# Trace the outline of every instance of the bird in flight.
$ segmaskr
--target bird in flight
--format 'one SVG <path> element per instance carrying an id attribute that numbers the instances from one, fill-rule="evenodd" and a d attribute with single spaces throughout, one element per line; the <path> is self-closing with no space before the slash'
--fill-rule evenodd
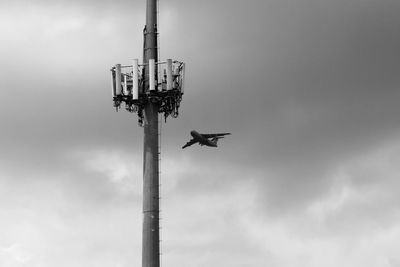
<path id="1" fill-rule="evenodd" d="M 198 144 L 202 146 L 205 145 L 211 147 L 217 147 L 217 143 L 219 139 L 224 138 L 225 135 L 229 135 L 232 133 L 225 133 L 205 134 L 201 134 L 194 130 L 193 129 L 190 133 L 193 138 L 182 147 L 182 149 L 183 149 L 196 143 L 200 143 Z"/>

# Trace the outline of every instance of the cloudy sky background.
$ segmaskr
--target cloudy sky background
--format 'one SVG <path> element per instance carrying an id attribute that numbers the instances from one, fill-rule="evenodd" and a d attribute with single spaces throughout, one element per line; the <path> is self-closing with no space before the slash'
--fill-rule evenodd
<path id="1" fill-rule="evenodd" d="M 400 266 L 398 250 L 400 243 L 400 74 L 400 2 L 393 0 L 240 0 L 194 1 L 160 0 L 160 22 L 161 58 L 175 58 L 187 63 L 185 94 L 179 118 L 162 125 L 162 266 L 206 266 L 261 267 L 324 266 L 373 267 Z M 112 109 L 109 70 L 115 63 L 127 63 L 142 55 L 145 0 L 97 1 L 0 0 L 0 123 L 0 266 L 9 267 L 124 267 L 141 265 L 142 128 L 138 127 L 136 116 L 123 111 L 117 113 Z M 192 128 L 202 132 L 233 132 L 217 149 L 195 146 L 182 150 Z"/>

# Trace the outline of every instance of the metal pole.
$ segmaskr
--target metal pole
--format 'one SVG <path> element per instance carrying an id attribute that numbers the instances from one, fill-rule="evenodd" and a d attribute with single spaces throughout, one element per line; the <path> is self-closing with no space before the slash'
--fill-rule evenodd
<path id="1" fill-rule="evenodd" d="M 158 103 L 153 103 L 149 97 L 149 101 L 145 104 L 144 111 L 144 128 L 143 181 L 143 224 L 142 247 L 142 267 L 160 267 L 159 212 L 159 176 L 158 123 L 158 112 L 159 108 Z M 144 31 L 144 43 L 143 60 L 145 64 L 144 87 L 145 93 L 149 92 L 149 69 L 148 65 L 149 59 L 154 59 L 156 63 L 158 61 L 157 44 L 157 0 L 147 0 L 146 13 L 146 25 Z"/>

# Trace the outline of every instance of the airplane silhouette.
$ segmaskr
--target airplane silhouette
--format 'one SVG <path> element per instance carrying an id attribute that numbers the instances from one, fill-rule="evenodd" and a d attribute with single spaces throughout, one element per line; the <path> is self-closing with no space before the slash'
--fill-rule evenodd
<path id="1" fill-rule="evenodd" d="M 190 133 L 193 138 L 182 147 L 182 149 L 183 149 L 196 143 L 200 143 L 198 144 L 202 146 L 204 145 L 212 147 L 217 147 L 217 143 L 219 139 L 224 138 L 223 136 L 232 134 L 230 133 L 225 133 L 205 134 L 201 134 L 194 130 L 193 129 Z"/>

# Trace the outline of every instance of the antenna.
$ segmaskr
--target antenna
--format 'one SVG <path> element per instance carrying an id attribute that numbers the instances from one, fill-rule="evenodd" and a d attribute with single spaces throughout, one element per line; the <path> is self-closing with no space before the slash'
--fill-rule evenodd
<path id="1" fill-rule="evenodd" d="M 149 59 L 148 64 L 139 64 L 139 59 L 133 59 L 133 64 L 124 66 L 117 64 L 111 68 L 112 94 L 114 106 L 118 111 L 124 104 L 126 110 L 133 113 L 137 113 L 140 126 L 143 126 L 144 112 L 145 105 L 150 102 L 155 103 L 159 106 L 158 112 L 163 114 L 166 120 L 170 115 L 174 118 L 178 117 L 179 113 L 179 108 L 184 92 L 184 83 L 185 63 L 176 60 L 168 59 L 162 62 L 157 62 L 153 59 Z M 166 79 L 157 80 L 157 69 L 163 70 L 166 75 Z M 146 77 L 146 66 L 149 71 Z"/>

